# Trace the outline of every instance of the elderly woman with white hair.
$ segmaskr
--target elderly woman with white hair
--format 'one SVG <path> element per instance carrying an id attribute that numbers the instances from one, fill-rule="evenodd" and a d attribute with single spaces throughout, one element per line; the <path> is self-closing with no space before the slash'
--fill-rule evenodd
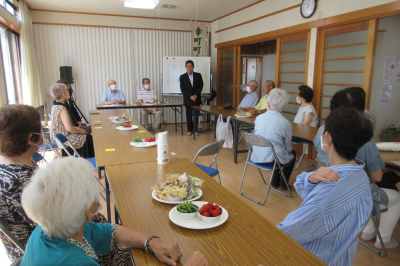
<path id="1" fill-rule="evenodd" d="M 90 158 L 95 157 L 92 136 L 90 135 L 83 129 L 72 125 L 71 118 L 68 112 L 68 107 L 66 103 L 70 98 L 68 87 L 64 84 L 60 83 L 56 83 L 50 86 L 50 94 L 57 100 L 53 102 L 53 104 L 51 111 L 51 119 L 50 138 L 53 144 L 58 145 L 54 138 L 55 134 L 59 133 L 63 134 L 82 157 L 86 158 Z"/>
<path id="2" fill-rule="evenodd" d="M 284 106 L 289 102 L 289 95 L 284 89 L 276 88 L 269 93 L 267 100 L 267 112 L 256 117 L 254 134 L 262 136 L 269 140 L 273 146 L 279 161 L 283 168 L 283 173 L 288 183 L 294 167 L 296 154 L 291 145 L 292 133 L 292 125 L 281 113 Z M 262 164 L 268 166 L 273 166 L 275 159 L 271 147 L 262 147 L 254 146 L 251 160 L 255 163 Z M 271 182 L 271 187 L 283 191 L 287 190 L 285 182 L 281 177 L 281 173 L 280 168 L 276 167 L 273 174 Z"/>
<path id="3" fill-rule="evenodd" d="M 117 248 L 143 248 L 156 256 L 160 261 L 170 265 L 175 265 L 181 254 L 178 243 L 165 243 L 158 237 L 146 235 L 119 225 L 104 223 L 91 223 L 92 216 L 98 213 L 100 207 L 98 185 L 93 176 L 93 170 L 91 164 L 82 158 L 72 157 L 66 157 L 52 162 L 44 168 L 37 171 L 29 184 L 22 193 L 22 206 L 29 217 L 38 224 L 28 241 L 21 265 L 40 266 L 69 265 L 98 265 L 98 255 L 106 253 Z M 204 255 L 196 251 L 188 260 L 185 265 L 210 265 Z"/>

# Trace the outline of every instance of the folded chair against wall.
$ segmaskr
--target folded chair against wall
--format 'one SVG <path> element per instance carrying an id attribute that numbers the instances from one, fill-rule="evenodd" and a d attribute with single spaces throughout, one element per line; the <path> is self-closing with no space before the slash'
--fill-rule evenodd
<path id="1" fill-rule="evenodd" d="M 193 161 L 194 164 L 211 177 L 218 175 L 218 180 L 221 185 L 221 181 L 218 168 L 217 165 L 216 157 L 217 157 L 223 145 L 225 140 L 223 138 L 222 140 L 212 143 L 208 144 L 199 150 L 195 157 Z M 195 163 L 196 159 L 200 156 L 211 156 L 209 155 L 214 155 L 214 156 L 209 167 Z M 215 164 L 215 168 L 211 168 L 213 164 Z"/>
<path id="2" fill-rule="evenodd" d="M 58 133 L 54 135 L 54 139 L 55 139 L 59 147 L 65 151 L 68 155 L 70 157 L 81 157 L 74 147 L 72 145 L 64 135 L 60 133 Z M 98 169 L 96 162 L 96 158 L 94 157 L 92 158 L 86 158 L 86 160 L 87 160 L 93 165 L 94 169 Z M 101 183 L 99 179 L 100 177 L 101 179 L 101 173 L 99 169 L 98 172 L 99 178 L 97 178 L 95 177 L 98 182 L 102 188 L 104 193 L 105 193 L 105 189 L 103 185 Z M 70 152 L 64 144 L 64 143 L 68 143 L 66 144 L 73 150 L 73 154 L 70 153 Z M 100 193 L 104 200 L 106 199 L 102 193 Z"/>
<path id="3" fill-rule="evenodd" d="M 291 197 L 292 195 L 290 187 L 283 173 L 283 169 L 280 163 L 276 154 L 273 146 L 270 141 L 263 137 L 255 134 L 251 134 L 244 131 L 244 137 L 247 144 L 249 150 L 248 155 L 243 174 L 241 182 L 239 189 L 240 194 L 257 203 L 263 205 L 266 203 L 270 188 L 271 189 L 286 196 Z M 247 168 L 248 164 L 255 166 L 258 170 L 265 185 L 268 187 L 265 198 L 263 202 L 258 201 L 245 194 L 241 191 L 243 183 Z M 251 155 L 253 151 L 253 146 L 266 147 L 271 147 L 271 151 L 273 152 L 274 158 L 274 166 L 266 166 L 261 164 L 255 163 L 251 160 Z M 281 178 L 283 178 L 288 189 L 288 193 L 283 192 L 277 189 L 272 188 L 270 185 L 272 180 L 272 176 L 274 171 L 277 166 L 281 171 Z M 261 169 L 263 170 L 272 171 L 271 174 L 270 182 L 267 184 L 262 174 Z"/>

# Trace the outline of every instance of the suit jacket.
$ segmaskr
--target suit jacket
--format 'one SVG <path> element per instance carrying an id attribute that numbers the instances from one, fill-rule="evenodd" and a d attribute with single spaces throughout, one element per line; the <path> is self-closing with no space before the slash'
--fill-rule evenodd
<path id="1" fill-rule="evenodd" d="M 196 72 L 193 72 L 193 87 L 191 84 L 188 73 L 182 74 L 180 77 L 180 87 L 182 94 L 183 92 L 184 104 L 186 106 L 200 106 L 201 104 L 201 93 L 204 85 L 201 74 Z M 193 95 L 197 95 L 197 97 L 196 102 L 194 102 L 189 98 Z"/>

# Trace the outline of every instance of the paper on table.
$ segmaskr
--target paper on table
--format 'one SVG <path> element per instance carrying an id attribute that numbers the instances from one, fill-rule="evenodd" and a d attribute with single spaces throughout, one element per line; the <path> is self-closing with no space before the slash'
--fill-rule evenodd
<path id="1" fill-rule="evenodd" d="M 112 104 L 110 105 L 101 105 L 104 107 L 109 107 L 116 106 L 120 106 L 123 104 Z"/>
<path id="2" fill-rule="evenodd" d="M 400 161 L 391 161 L 391 162 L 400 166 Z"/>

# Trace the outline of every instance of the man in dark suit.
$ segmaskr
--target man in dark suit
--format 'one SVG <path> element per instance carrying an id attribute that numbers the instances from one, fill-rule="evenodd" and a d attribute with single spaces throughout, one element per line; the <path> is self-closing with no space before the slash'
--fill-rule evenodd
<path id="1" fill-rule="evenodd" d="M 194 125 L 192 119 L 192 106 L 201 106 L 201 94 L 203 87 L 203 82 L 202 77 L 200 73 L 193 72 L 194 64 L 192 60 L 187 60 L 185 66 L 187 73 L 180 75 L 180 87 L 182 94 L 183 92 L 184 104 L 186 109 L 187 127 L 188 131 L 187 135 L 192 135 Z M 199 121 L 194 121 L 195 125 Z M 197 131 L 195 135 L 198 135 Z"/>

